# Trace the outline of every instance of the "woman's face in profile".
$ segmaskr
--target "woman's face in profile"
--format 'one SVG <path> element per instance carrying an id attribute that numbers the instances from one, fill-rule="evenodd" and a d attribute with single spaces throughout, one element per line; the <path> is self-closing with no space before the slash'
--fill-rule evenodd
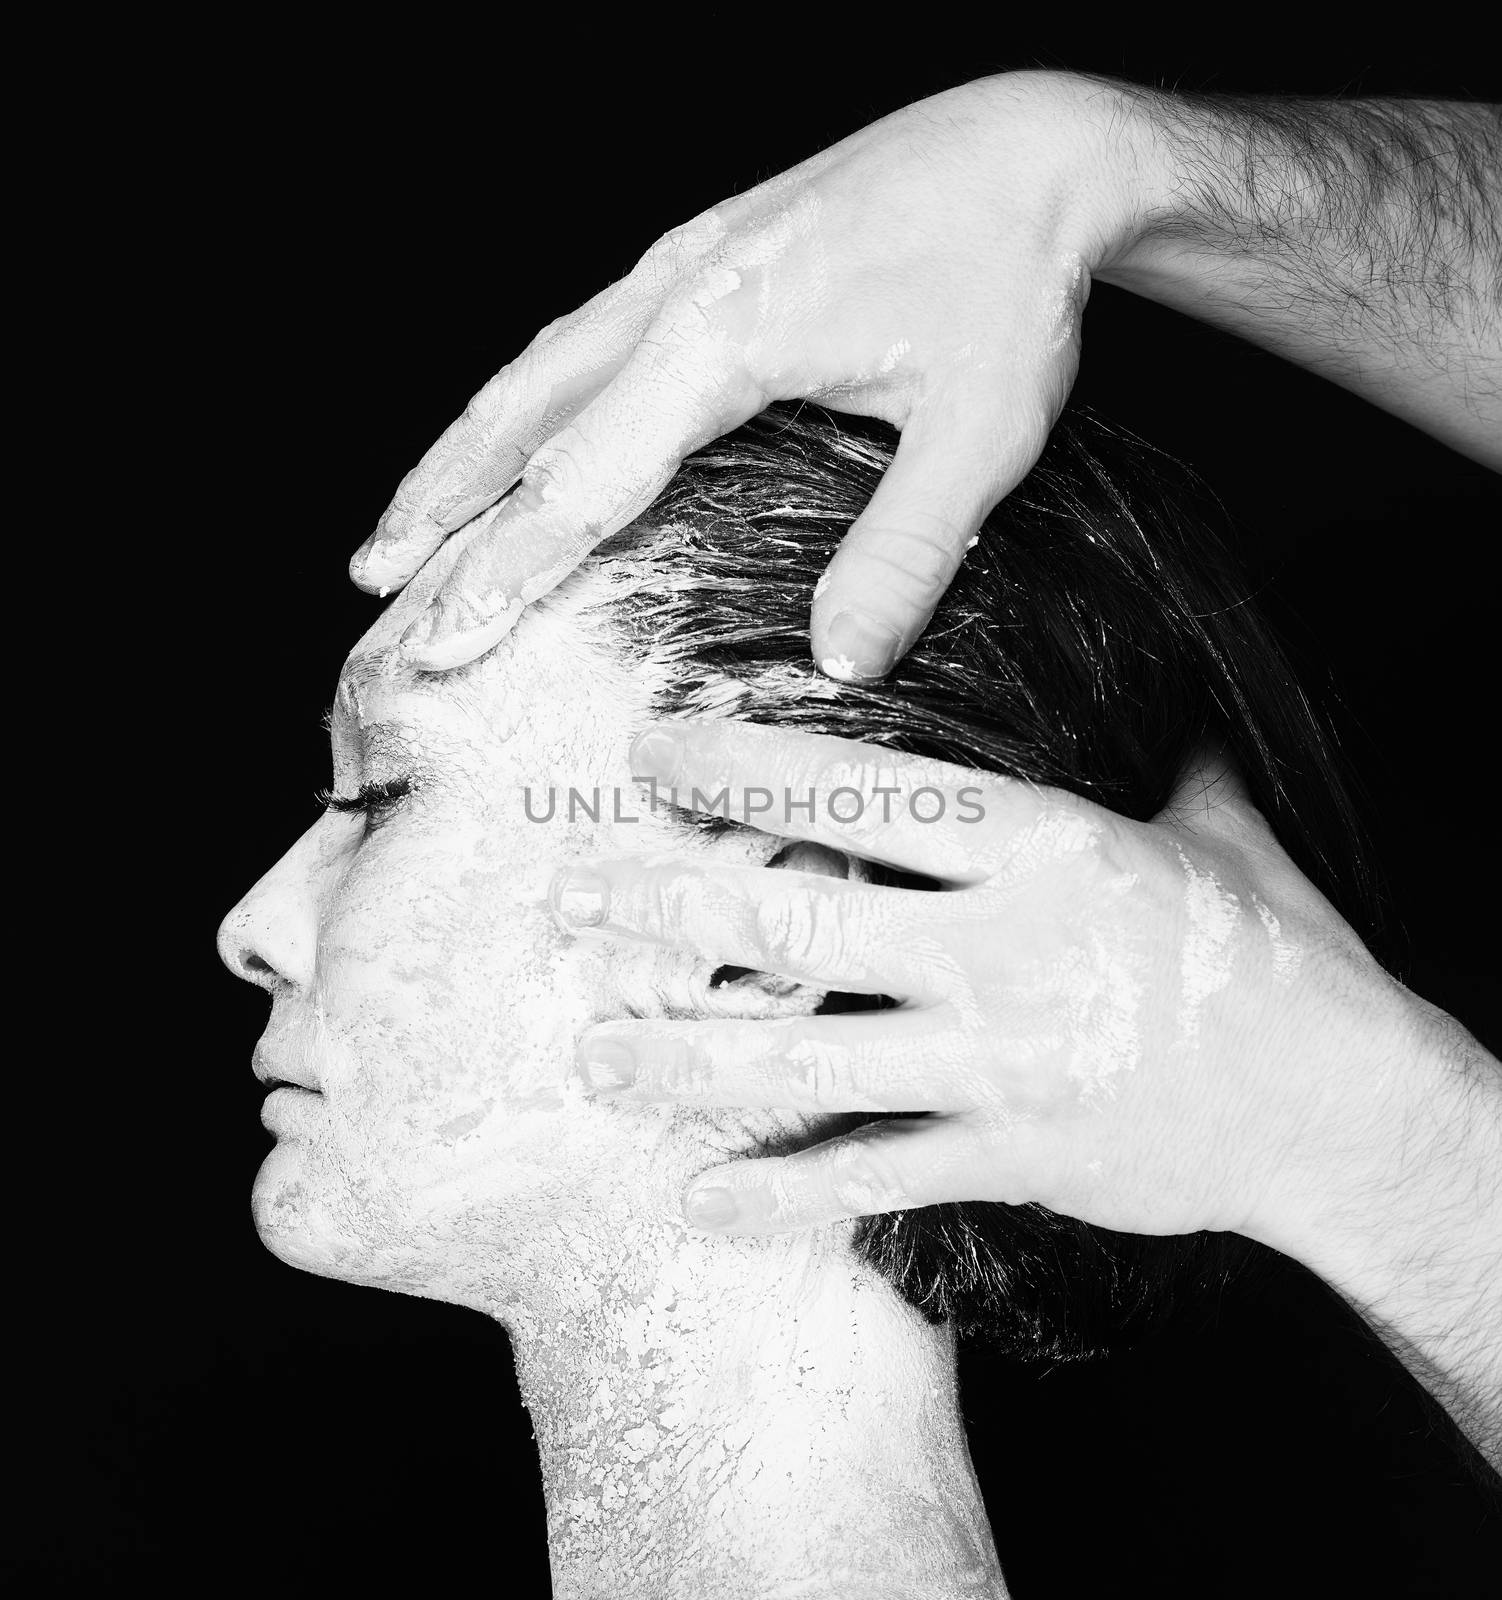
<path id="1" fill-rule="evenodd" d="M 471 670 L 425 678 L 402 669 L 392 648 L 442 569 L 438 564 L 361 639 L 342 673 L 331 720 L 335 796 L 377 793 L 368 815 L 328 811 L 224 920 L 220 945 L 231 968 L 272 993 L 272 1015 L 256 1055 L 259 1076 L 298 1085 L 271 1094 L 263 1119 L 278 1138 L 255 1183 L 254 1216 L 265 1243 L 284 1260 L 318 1273 L 461 1301 L 494 1294 L 497 1255 L 507 1239 L 587 1208 L 607 1188 L 631 1183 L 640 1209 L 642 1166 L 671 1117 L 667 1111 L 618 1112 L 589 1103 L 571 1077 L 572 1046 L 582 1028 L 604 1016 L 695 1011 L 708 988 L 708 963 L 650 946 L 571 939 L 557 931 L 546 905 L 550 878 L 565 861 L 592 853 L 696 848 L 684 831 L 639 803 L 626 770 L 630 735 L 648 719 L 644 694 L 598 617 L 578 619 L 570 602 L 532 612 L 511 636 Z M 763 860 L 774 842 L 752 833 L 697 847 Z M 601 822 L 567 818 L 568 786 L 602 793 Z M 559 802 L 551 822 L 528 821 L 524 797 L 541 817 L 551 785 Z M 677 1173 L 660 1164 L 664 1205 L 676 1209 Z M 611 822 L 613 785 L 638 822 Z"/>

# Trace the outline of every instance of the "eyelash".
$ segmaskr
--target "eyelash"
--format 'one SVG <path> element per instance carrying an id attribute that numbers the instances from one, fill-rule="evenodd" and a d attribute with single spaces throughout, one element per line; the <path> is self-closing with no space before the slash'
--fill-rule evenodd
<path id="1" fill-rule="evenodd" d="M 338 812 L 362 814 L 367 818 L 367 830 L 380 826 L 400 801 L 412 793 L 414 785 L 411 778 L 405 777 L 381 783 L 363 785 L 356 795 L 349 797 L 336 796 L 327 790 L 320 790 L 316 797 L 321 808 Z"/>

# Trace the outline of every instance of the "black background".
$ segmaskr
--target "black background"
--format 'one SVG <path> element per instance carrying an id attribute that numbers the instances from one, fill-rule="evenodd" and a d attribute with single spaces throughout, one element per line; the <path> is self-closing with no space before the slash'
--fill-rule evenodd
<path id="1" fill-rule="evenodd" d="M 249 1064 L 265 1001 L 218 968 L 211 938 L 221 915 L 312 819 L 328 756 L 319 720 L 344 653 L 374 614 L 343 571 L 400 476 L 482 381 L 543 323 L 626 270 L 661 231 L 911 99 L 1006 66 L 1061 65 L 1215 89 L 1496 94 L 1466 44 L 1439 55 L 1264 37 L 1221 47 L 1165 27 L 1008 29 L 935 13 L 892 27 L 852 14 L 828 23 L 715 10 L 603 26 L 571 14 L 480 29 L 438 12 L 319 38 L 248 16 L 216 37 L 121 41 L 154 69 L 116 93 L 79 173 L 120 224 L 97 262 L 106 315 L 128 326 L 122 428 L 139 427 L 97 535 L 131 548 L 71 736 L 105 753 L 102 783 L 58 810 L 79 870 L 53 897 L 54 1114 L 11 1142 L 41 1172 L 19 1319 L 45 1331 L 17 1376 L 27 1488 L 17 1541 L 29 1578 L 91 1589 L 141 1578 L 163 1591 L 466 1584 L 523 1596 L 547 1593 L 540 1492 L 503 1333 L 472 1313 L 299 1275 L 264 1253 L 248 1221 L 248 1187 L 267 1145 Z M 1314 695 L 1334 713 L 1366 794 L 1373 848 L 1390 884 L 1396 966 L 1413 987 L 1501 1046 L 1494 840 L 1496 561 L 1502 498 L 1488 473 L 1332 387 L 1174 315 L 1097 287 L 1076 396 L 1196 466 L 1227 503 L 1252 569 Z M 1403 1377 L 1310 1278 L 1292 1268 L 1228 1300 L 1209 1329 L 1169 1335 L 1125 1359 L 1045 1376 L 967 1357 L 965 1409 L 1013 1594 L 1478 1593 L 1502 1525 Z"/>

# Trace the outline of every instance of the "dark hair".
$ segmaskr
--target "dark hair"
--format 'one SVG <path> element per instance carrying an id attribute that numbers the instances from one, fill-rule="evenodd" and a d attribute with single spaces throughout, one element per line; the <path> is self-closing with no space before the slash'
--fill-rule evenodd
<path id="1" fill-rule="evenodd" d="M 1375 896 L 1358 848 L 1359 827 L 1328 738 L 1216 538 L 1219 509 L 1181 466 L 1087 415 L 1067 416 L 1028 479 L 990 516 L 926 633 L 886 681 L 864 685 L 834 684 L 811 666 L 807 626 L 813 586 L 891 457 L 890 435 L 841 423 L 813 409 L 776 410 L 690 459 L 640 522 L 601 550 L 643 563 L 624 621 L 645 650 L 674 663 L 653 710 L 661 716 L 722 715 L 843 735 L 1064 788 L 1138 820 L 1161 811 L 1184 764 L 1207 735 L 1222 738 L 1239 764 L 1251 796 L 1297 864 L 1361 933 L 1373 933 Z M 1016 1355 L 1071 1360 L 1130 1340 L 1162 1319 L 1181 1298 L 1215 1290 L 1258 1248 L 1231 1233 L 1148 1238 L 1092 1227 L 1036 1206 L 963 1203 L 865 1219 L 854 1246 L 930 1319 L 994 1339 Z"/>

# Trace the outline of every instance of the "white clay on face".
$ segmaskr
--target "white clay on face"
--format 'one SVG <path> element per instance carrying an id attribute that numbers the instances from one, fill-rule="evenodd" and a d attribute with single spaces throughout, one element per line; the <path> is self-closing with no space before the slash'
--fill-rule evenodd
<path id="1" fill-rule="evenodd" d="M 309 861 L 232 917 L 304 919 L 317 959 L 277 996 L 265 1042 L 324 1089 L 290 1106 L 256 1185 L 256 1221 L 272 1250 L 307 1270 L 474 1306 L 506 1322 L 543 1461 L 557 1592 L 672 1597 L 766 1592 L 856 1565 L 861 1593 L 909 1565 L 942 1593 L 1004 1594 L 955 1408 L 950 1343 L 850 1260 L 846 1229 L 758 1242 L 711 1238 L 686 1229 L 679 1208 L 682 1186 L 703 1168 L 802 1123 L 785 1113 L 702 1113 L 591 1102 L 572 1074 L 573 1041 L 592 1022 L 623 1016 L 806 1014 L 818 996 L 798 986 L 709 991 L 710 965 L 692 953 L 637 943 L 569 939 L 547 913 L 547 888 L 557 867 L 580 856 L 626 852 L 764 862 L 779 843 L 746 830 L 709 843 L 635 807 L 639 822 L 527 822 L 522 786 L 630 787 L 628 737 L 648 721 L 651 668 L 640 668 L 583 603 L 608 591 L 596 570 L 585 570 L 478 664 L 443 678 L 407 672 L 394 645 L 441 573 L 424 574 L 362 642 L 337 708 L 339 791 L 411 774 L 415 792 L 375 828 L 331 813 L 300 846 Z M 888 1530 L 882 1543 L 849 1535 L 874 1526 Z"/>

